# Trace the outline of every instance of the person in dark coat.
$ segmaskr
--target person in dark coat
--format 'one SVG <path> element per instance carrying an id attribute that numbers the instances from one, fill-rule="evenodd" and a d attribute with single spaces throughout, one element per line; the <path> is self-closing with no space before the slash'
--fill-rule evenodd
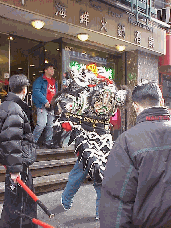
<path id="1" fill-rule="evenodd" d="M 162 94 L 157 84 L 150 82 L 136 86 L 132 93 L 133 104 L 138 115 L 135 126 L 121 134 L 116 141 L 110 153 L 106 167 L 102 184 L 99 214 L 100 218 L 100 228 L 127 228 L 132 228 L 171 227 L 171 124 L 169 112 L 165 107 L 161 106 L 162 98 Z"/>
<path id="2" fill-rule="evenodd" d="M 29 166 L 35 162 L 36 158 L 36 151 L 35 146 L 33 142 L 33 136 L 31 130 L 29 119 L 30 113 L 29 108 L 25 102 L 23 101 L 27 93 L 27 87 L 29 84 L 27 77 L 24 75 L 13 75 L 9 80 L 9 85 L 11 90 L 8 94 L 4 102 L 0 106 L 0 163 L 5 166 L 6 170 L 5 183 L 5 192 L 3 208 L 2 212 L 1 217 L 0 227 L 7 228 L 14 228 L 18 227 L 27 228 L 37 228 L 37 225 L 33 224 L 32 221 L 24 217 L 19 216 L 16 212 L 16 210 L 22 213 L 30 216 L 36 218 L 37 216 L 37 208 L 36 204 L 26 192 L 17 184 L 16 179 L 19 176 L 32 191 L 34 191 L 32 178 L 31 174 L 29 170 Z"/>

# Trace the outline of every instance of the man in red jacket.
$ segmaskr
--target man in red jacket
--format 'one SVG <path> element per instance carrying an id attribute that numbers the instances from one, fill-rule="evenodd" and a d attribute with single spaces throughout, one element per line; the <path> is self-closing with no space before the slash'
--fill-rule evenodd
<path id="1" fill-rule="evenodd" d="M 54 95 L 58 92 L 58 87 L 57 83 L 53 77 L 54 73 L 54 68 L 53 64 L 49 63 L 47 65 L 46 63 L 44 70 L 44 74 L 38 78 L 36 80 L 33 84 L 33 92 L 32 97 L 33 95 L 33 101 L 37 109 L 37 123 L 33 133 L 35 143 L 37 143 L 44 129 L 46 130 L 45 133 L 45 146 L 50 149 L 54 148 L 53 139 L 53 127 L 54 115 L 54 111 L 50 104 Z"/>
<path id="2" fill-rule="evenodd" d="M 170 115 L 168 111 L 162 104 L 162 94 L 159 87 L 156 83 L 149 82 L 136 86 L 132 93 L 132 99 L 137 115 L 136 125 L 127 131 L 121 134 L 116 141 L 113 148 L 110 153 L 107 163 L 102 184 L 100 207 L 99 213 L 100 217 L 100 228 L 118 228 L 125 227 L 129 228 L 140 227 L 145 228 L 154 227 L 156 228 L 171 227 L 171 152 L 171 126 Z"/>

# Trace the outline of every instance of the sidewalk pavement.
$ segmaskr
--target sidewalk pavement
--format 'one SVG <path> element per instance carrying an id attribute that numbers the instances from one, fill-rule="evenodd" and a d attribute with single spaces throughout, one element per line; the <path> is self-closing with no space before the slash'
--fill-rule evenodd
<path id="1" fill-rule="evenodd" d="M 73 205 L 71 209 L 67 211 L 65 211 L 61 205 L 61 197 L 62 191 L 57 191 L 45 194 L 37 197 L 49 208 L 47 209 L 51 210 L 51 212 L 55 214 L 55 217 L 51 219 L 46 215 L 42 209 L 38 206 L 38 219 L 49 224 L 50 225 L 54 226 L 56 228 L 68 228 L 72 227 L 79 228 L 99 228 L 100 226 L 100 222 L 95 220 L 95 212 L 96 198 L 96 194 L 94 188 L 92 184 L 86 184 L 88 185 L 83 184 L 80 188 L 76 195 L 75 194 Z M 0 204 L 0 214 L 2 209 L 2 204 Z"/>

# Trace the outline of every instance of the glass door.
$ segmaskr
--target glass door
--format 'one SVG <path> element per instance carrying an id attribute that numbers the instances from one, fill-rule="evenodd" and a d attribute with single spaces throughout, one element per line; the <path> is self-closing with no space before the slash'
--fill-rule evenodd
<path id="1" fill-rule="evenodd" d="M 9 74 L 10 66 L 10 59 L 9 44 L 11 41 L 9 39 L 8 35 L 0 33 L 0 104 L 2 100 L 3 101 L 4 98 L 7 93 L 9 88 L 8 83 Z"/>
<path id="2" fill-rule="evenodd" d="M 45 49 L 45 63 L 52 63 L 54 65 L 55 69 L 55 71 L 54 76 L 53 76 L 58 83 L 58 89 L 60 90 L 61 81 L 62 63 L 62 55 L 61 44 L 59 40 L 54 40 L 50 42 L 47 42 L 44 47 Z"/>

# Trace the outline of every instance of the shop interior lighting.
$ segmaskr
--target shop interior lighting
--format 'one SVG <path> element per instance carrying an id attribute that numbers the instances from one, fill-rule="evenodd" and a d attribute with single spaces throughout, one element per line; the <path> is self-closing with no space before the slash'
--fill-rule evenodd
<path id="1" fill-rule="evenodd" d="M 48 60 L 45 60 L 45 63 L 48 63 Z"/>
<path id="2" fill-rule="evenodd" d="M 31 22 L 31 24 L 34 28 L 39 29 L 43 28 L 45 24 L 43 21 L 39 20 L 35 20 Z"/>
<path id="3" fill-rule="evenodd" d="M 61 49 L 58 48 L 55 50 L 59 51 Z"/>
<path id="4" fill-rule="evenodd" d="M 30 65 L 30 67 L 34 67 L 36 65 Z"/>
<path id="5" fill-rule="evenodd" d="M 9 36 L 8 38 L 9 40 L 13 40 L 15 39 L 11 36 Z"/>
<path id="6" fill-rule="evenodd" d="M 116 45 L 116 49 L 120 52 L 124 51 L 125 50 L 125 46 L 123 45 Z"/>
<path id="7" fill-rule="evenodd" d="M 19 68 L 17 69 L 22 70 L 24 68 Z"/>
<path id="8" fill-rule="evenodd" d="M 88 40 L 89 36 L 88 34 L 84 33 L 79 33 L 81 34 L 77 34 L 78 39 L 82 41 L 84 41 Z"/>

